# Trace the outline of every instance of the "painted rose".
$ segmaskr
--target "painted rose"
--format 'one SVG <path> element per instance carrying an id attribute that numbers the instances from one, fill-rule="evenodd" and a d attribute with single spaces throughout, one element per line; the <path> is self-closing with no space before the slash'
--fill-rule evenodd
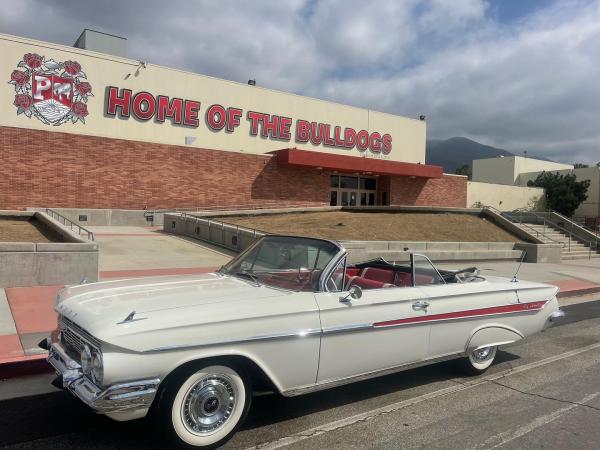
<path id="1" fill-rule="evenodd" d="M 88 114 L 87 106 L 85 103 L 81 102 L 76 102 L 72 105 L 71 109 L 74 115 L 78 117 L 86 117 Z"/>
<path id="2" fill-rule="evenodd" d="M 29 75 L 28 77 L 27 73 L 20 71 L 16 70 L 11 73 L 11 81 L 16 82 L 14 83 L 18 86 L 22 86 L 26 85 L 29 80 Z"/>
<path id="3" fill-rule="evenodd" d="M 23 94 L 16 94 L 14 100 L 14 105 L 21 108 L 26 109 L 27 109 L 32 106 L 33 100 L 29 95 Z"/>
<path id="4" fill-rule="evenodd" d="M 33 53 L 28 53 L 24 55 L 23 60 L 29 68 L 36 69 L 42 66 L 43 59 L 40 55 Z"/>
<path id="5" fill-rule="evenodd" d="M 91 93 L 92 89 L 90 83 L 86 82 L 82 82 L 80 83 L 76 83 L 75 88 L 78 93 L 83 96 L 87 95 L 87 94 Z"/>
<path id="6" fill-rule="evenodd" d="M 66 61 L 64 64 L 64 69 L 66 73 L 72 76 L 74 76 L 78 74 L 81 70 L 81 65 L 78 63 L 74 61 Z"/>

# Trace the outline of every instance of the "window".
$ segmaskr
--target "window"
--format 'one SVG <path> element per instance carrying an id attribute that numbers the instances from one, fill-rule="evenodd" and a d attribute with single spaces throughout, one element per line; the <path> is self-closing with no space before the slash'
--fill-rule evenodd
<path id="1" fill-rule="evenodd" d="M 346 263 L 346 258 L 344 257 L 338 264 L 328 279 L 326 283 L 327 290 L 331 292 L 338 292 L 344 290 L 345 273 Z"/>
<path id="2" fill-rule="evenodd" d="M 339 187 L 339 176 L 337 175 L 332 175 L 330 178 L 330 187 L 335 187 L 335 188 Z"/>
<path id="3" fill-rule="evenodd" d="M 360 181 L 360 188 L 366 190 L 375 190 L 376 188 L 376 182 L 375 178 L 361 178 Z"/>
<path id="4" fill-rule="evenodd" d="M 357 177 L 345 176 L 341 176 L 340 179 L 340 188 L 349 189 L 357 189 L 358 187 L 358 179 Z"/>
<path id="5" fill-rule="evenodd" d="M 446 284 L 444 280 L 428 258 L 422 255 L 412 255 L 413 262 L 414 282 L 415 286 L 433 285 Z"/>
<path id="6" fill-rule="evenodd" d="M 233 260 L 221 268 L 220 272 L 262 284 L 297 291 L 318 291 L 318 283 L 323 270 L 339 252 L 340 248 L 331 242 L 307 238 L 275 236 L 268 236 L 259 240 L 248 249 Z"/>

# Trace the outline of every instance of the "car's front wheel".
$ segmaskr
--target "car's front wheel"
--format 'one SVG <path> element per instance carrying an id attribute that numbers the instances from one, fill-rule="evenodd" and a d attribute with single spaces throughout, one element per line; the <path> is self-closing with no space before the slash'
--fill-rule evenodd
<path id="1" fill-rule="evenodd" d="M 463 366 L 466 372 L 471 375 L 478 375 L 483 373 L 493 364 L 497 350 L 497 346 L 488 346 L 471 351 L 463 361 Z"/>
<path id="2" fill-rule="evenodd" d="M 211 365 L 201 368 L 189 368 L 170 381 L 160 403 L 160 410 L 163 423 L 168 426 L 170 433 L 180 445 L 203 449 L 214 448 L 224 444 L 237 430 L 247 415 L 251 401 L 251 388 L 241 370 L 222 365 Z"/>

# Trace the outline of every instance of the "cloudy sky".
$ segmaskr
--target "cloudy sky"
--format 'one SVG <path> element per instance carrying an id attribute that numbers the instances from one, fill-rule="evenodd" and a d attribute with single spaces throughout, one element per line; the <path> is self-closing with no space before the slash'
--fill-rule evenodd
<path id="1" fill-rule="evenodd" d="M 526 151 L 559 161 L 595 163 L 600 161 L 600 0 L 284 0 L 194 1 L 190 0 L 102 1 L 20 0 L 3 9 L 0 19 L 0 32 L 71 45 L 84 27 L 128 37 L 129 57 L 242 82 L 254 77 L 262 86 L 412 117 L 427 115 L 429 139 L 462 136 L 517 152 Z"/>

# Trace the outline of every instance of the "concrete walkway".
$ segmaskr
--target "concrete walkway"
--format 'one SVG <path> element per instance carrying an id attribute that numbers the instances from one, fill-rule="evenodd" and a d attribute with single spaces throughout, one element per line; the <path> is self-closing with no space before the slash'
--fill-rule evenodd
<path id="1" fill-rule="evenodd" d="M 100 280 L 137 277 L 169 275 L 191 275 L 212 272 L 232 258 L 233 253 L 190 240 L 162 233 L 159 227 L 90 227 L 100 245 Z M 46 353 L 36 345 L 57 327 L 57 319 L 53 307 L 56 294 L 63 286 L 32 286 L 0 289 L 0 364 L 26 361 L 44 358 Z"/>
<path id="2" fill-rule="evenodd" d="M 163 275 L 194 274 L 212 272 L 230 259 L 233 253 L 189 239 L 162 233 L 158 227 L 91 227 L 100 245 L 100 280 Z M 57 292 L 63 286 L 36 286 L 0 289 L 0 364 L 45 358 L 44 352 L 36 346 L 38 342 L 56 328 L 56 315 L 53 310 L 54 300 Z M 600 259 L 571 261 L 563 264 L 523 264 L 518 278 L 549 283 L 561 287 L 561 297 L 572 297 L 600 291 Z M 518 265 L 513 262 L 485 262 L 469 263 L 440 264 L 445 268 L 479 267 L 482 275 L 513 276 Z"/>

